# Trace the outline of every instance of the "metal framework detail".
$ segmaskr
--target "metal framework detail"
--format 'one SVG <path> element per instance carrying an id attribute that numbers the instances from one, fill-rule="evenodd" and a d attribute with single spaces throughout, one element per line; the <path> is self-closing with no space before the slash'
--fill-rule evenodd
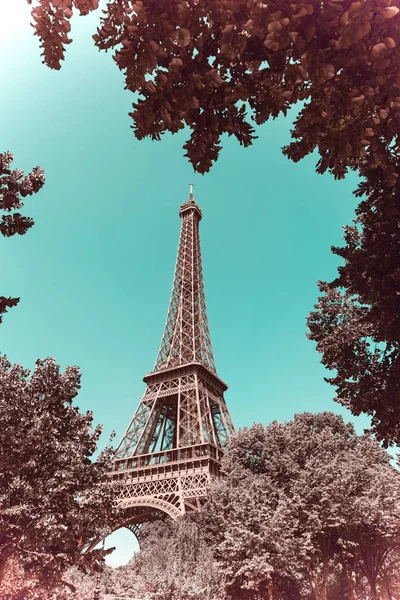
<path id="1" fill-rule="evenodd" d="M 200 249 L 199 226 L 202 214 L 194 200 L 191 189 L 189 200 L 180 207 L 182 223 L 172 291 L 165 329 L 153 372 L 143 378 L 147 387 L 135 413 L 115 453 L 110 473 L 118 502 L 126 514 L 126 520 L 121 526 L 128 527 L 139 539 L 142 523 L 167 516 L 176 519 L 187 511 L 200 509 L 206 497 L 209 483 L 218 476 L 224 448 L 234 429 L 224 398 L 227 387 L 217 374 L 207 319 Z"/>
<path id="2" fill-rule="evenodd" d="M 185 364 L 192 362 L 201 362 L 216 374 L 216 370 L 207 318 L 202 268 L 199 229 L 199 223 L 202 217 L 202 213 L 190 194 L 189 201 L 181 206 L 180 213 L 182 220 L 181 231 L 170 303 L 162 341 L 155 365 L 154 371 L 173 366 Z"/>

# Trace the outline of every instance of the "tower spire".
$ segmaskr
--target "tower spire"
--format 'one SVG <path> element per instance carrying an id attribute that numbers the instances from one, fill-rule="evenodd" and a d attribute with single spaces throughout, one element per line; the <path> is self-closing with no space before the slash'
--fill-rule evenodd
<path id="1" fill-rule="evenodd" d="M 201 211 L 193 198 L 193 184 L 190 184 L 190 192 L 189 201 L 181 205 L 179 214 L 182 220 L 179 244 L 172 290 L 166 323 L 159 351 L 154 368 L 154 372 L 168 368 L 196 362 L 201 364 L 216 374 L 216 369 L 209 330 L 205 299 L 199 232 L 199 223 L 202 217 Z"/>

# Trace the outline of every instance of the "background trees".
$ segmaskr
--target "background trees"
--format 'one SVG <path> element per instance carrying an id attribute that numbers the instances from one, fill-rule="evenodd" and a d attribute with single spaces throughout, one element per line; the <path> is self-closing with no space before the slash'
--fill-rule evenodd
<path id="1" fill-rule="evenodd" d="M 0 153 L 0 210 L 2 213 L 0 225 L 0 233 L 6 237 L 10 237 L 16 234 L 23 235 L 29 228 L 33 226 L 34 222 L 31 218 L 23 216 L 20 212 L 14 212 L 23 207 L 22 199 L 29 195 L 36 193 L 41 189 L 45 182 L 44 171 L 39 167 L 35 167 L 26 177 L 20 169 L 11 169 L 11 164 L 13 161 L 13 156 L 10 152 Z M 2 316 L 8 309 L 18 304 L 20 298 L 7 298 L 0 295 L 0 324 L 2 321 Z"/>
<path id="2" fill-rule="evenodd" d="M 136 597 L 146 599 L 157 598 L 165 600 L 219 600 L 224 598 L 222 581 L 214 560 L 211 550 L 206 544 L 202 533 L 198 525 L 190 519 L 186 518 L 176 521 L 159 521 L 146 525 L 143 529 L 140 542 L 141 546 L 140 552 L 125 566 L 114 569 L 106 567 L 101 578 L 102 594 L 112 594 L 123 597 Z M 94 578 L 88 575 L 83 577 L 76 569 L 70 569 L 65 578 L 77 588 L 73 596 L 74 600 L 85 600 L 93 596 Z"/>
<path id="3" fill-rule="evenodd" d="M 102 536 L 109 528 L 116 514 L 110 489 L 104 479 L 111 450 L 107 447 L 94 463 L 93 458 L 101 431 L 100 427 L 92 428 L 93 417 L 91 413 L 82 414 L 71 404 L 80 387 L 80 376 L 78 367 L 68 367 L 63 374 L 53 359 L 39 360 L 33 373 L 23 369 L 20 365 L 11 365 L 3 355 L 0 359 L 0 544 L 0 587 L 7 564 L 13 561 L 15 568 L 24 567 L 43 588 L 52 587 L 60 581 L 66 568 L 72 565 L 94 569 L 104 554 L 100 549 L 82 553 L 88 543 Z"/>
<path id="4" fill-rule="evenodd" d="M 176 522 L 168 520 L 164 522 L 156 522 L 145 527 L 140 541 L 141 545 L 141 550 L 126 567 L 119 569 L 115 574 L 110 591 L 114 589 L 116 594 L 129 593 L 134 589 L 138 596 L 160 597 L 166 600 L 218 600 L 220 591 L 220 579 L 211 550 L 207 547 L 200 529 L 196 523 L 188 519 L 183 519 Z"/>
<path id="5" fill-rule="evenodd" d="M 225 477 L 212 485 L 208 502 L 201 513 L 189 515 L 178 521 L 156 522 L 144 528 L 140 551 L 126 567 L 106 572 L 103 580 L 104 592 L 150 599 L 177 600 L 346 600 L 393 600 L 397 597 L 400 581 L 397 565 L 400 546 L 400 474 L 390 463 L 390 457 L 369 435 L 356 436 L 353 426 L 332 413 L 311 414 L 304 412 L 285 424 L 257 425 L 240 431 L 231 439 L 223 464 Z M 84 596 L 77 593 L 76 600 L 83 600 Z"/>
<path id="6" fill-rule="evenodd" d="M 17 559 L 10 559 L 7 563 L 2 581 L 0 585 L 0 591 L 2 600 L 64 600 L 68 597 L 68 593 L 73 591 L 73 587 L 68 588 L 63 581 L 60 584 L 46 585 L 38 579 L 38 574 L 32 571 L 26 572 Z"/>
<path id="7" fill-rule="evenodd" d="M 356 436 L 352 425 L 343 423 L 343 419 L 330 413 L 315 415 L 305 413 L 296 416 L 292 422 L 283 424 L 273 423 L 265 428 L 259 424 L 241 431 L 232 439 L 224 461 L 225 479 L 214 488 L 202 517 L 205 534 L 211 545 L 225 581 L 229 597 L 284 599 L 307 598 L 322 600 L 329 598 L 384 598 L 385 570 L 399 549 L 399 521 L 400 480 L 398 472 L 389 464 L 389 456 L 369 436 Z"/>

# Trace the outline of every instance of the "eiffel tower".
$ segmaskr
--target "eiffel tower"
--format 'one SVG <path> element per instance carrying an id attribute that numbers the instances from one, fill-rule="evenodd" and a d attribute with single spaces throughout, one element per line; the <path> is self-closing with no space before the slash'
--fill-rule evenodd
<path id="1" fill-rule="evenodd" d="M 207 318 L 202 269 L 199 228 L 202 212 L 194 200 L 191 184 L 189 200 L 180 207 L 181 229 L 174 279 L 166 323 L 154 370 L 143 378 L 147 387 L 140 403 L 115 453 L 110 474 L 115 485 L 117 501 L 127 517 L 122 526 L 128 527 L 138 537 L 143 523 L 170 516 L 174 520 L 186 512 L 200 509 L 211 480 L 218 477 L 224 448 L 234 429 L 224 398 L 227 386 L 217 375 Z"/>

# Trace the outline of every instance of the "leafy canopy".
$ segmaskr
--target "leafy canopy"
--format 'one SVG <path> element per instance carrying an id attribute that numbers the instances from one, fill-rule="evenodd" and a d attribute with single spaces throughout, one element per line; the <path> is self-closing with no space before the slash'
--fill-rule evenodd
<path id="1" fill-rule="evenodd" d="M 27 176 L 19 169 L 11 170 L 11 164 L 13 161 L 13 156 L 10 152 L 0 153 L 0 209 L 1 213 L 0 232 L 4 237 L 10 237 L 16 234 L 23 235 L 34 223 L 33 219 L 23 216 L 18 210 L 23 207 L 22 199 L 29 195 L 36 193 L 41 189 L 45 182 L 44 171 L 39 167 L 35 167 Z M 10 308 L 18 304 L 20 298 L 7 298 L 0 295 L 0 324 L 2 321 L 2 315 Z"/>
<path id="2" fill-rule="evenodd" d="M 111 490 L 104 479 L 111 453 L 109 447 L 94 461 L 93 459 L 101 431 L 99 426 L 93 428 L 93 415 L 89 412 L 82 414 L 72 403 L 80 387 L 80 375 L 78 367 L 67 367 L 63 374 L 53 359 L 39 360 L 32 374 L 18 365 L 12 365 L 5 356 L 0 356 L 0 583 L 8 562 L 12 561 L 30 571 L 44 586 L 58 583 L 65 569 L 72 565 L 94 569 L 103 555 L 101 550 L 83 551 L 88 544 L 102 536 L 116 517 Z"/>
<path id="3" fill-rule="evenodd" d="M 340 267 L 338 277 L 330 283 L 319 283 L 322 294 L 308 319 L 309 338 L 317 343 L 317 349 L 322 355 L 322 363 L 335 372 L 335 376 L 325 379 L 336 388 L 336 400 L 358 415 L 363 412 L 372 417 L 372 430 L 385 445 L 400 444 L 400 193 L 400 189 L 397 185 L 392 193 L 386 193 L 380 196 L 374 192 L 360 204 L 356 221 L 353 226 L 345 228 L 345 247 L 333 248 L 333 252 L 344 259 L 344 265 Z"/>
<path id="4" fill-rule="evenodd" d="M 371 437 L 356 435 L 352 425 L 344 423 L 342 418 L 331 413 L 305 414 L 296 415 L 293 421 L 281 424 L 275 422 L 264 428 L 261 424 L 240 431 L 230 441 L 223 463 L 225 478 L 212 490 L 209 501 L 201 516 L 203 529 L 220 567 L 229 598 L 271 598 L 282 600 L 306 598 L 318 600 L 352 598 L 356 600 L 388 597 L 375 595 L 385 584 L 390 564 L 400 546 L 400 475 L 390 464 L 389 457 Z M 393 587 L 399 583 L 395 569 L 389 573 L 389 585 Z"/>
<path id="5" fill-rule="evenodd" d="M 141 95 L 132 112 L 135 135 L 140 139 L 147 136 L 157 140 L 166 130 L 174 133 L 186 126 L 193 132 L 184 147 L 195 170 L 206 173 L 219 155 L 221 134 L 234 135 L 242 145 L 250 145 L 254 137 L 254 129 L 248 117 L 249 110 L 257 124 L 287 112 L 289 107 L 301 100 L 303 106 L 293 132 L 294 141 L 284 151 L 295 161 L 317 149 L 320 155 L 318 172 L 330 171 L 337 177 L 343 177 L 348 169 L 384 167 L 388 181 L 395 179 L 398 155 L 395 145 L 400 104 L 399 70 L 400 9 L 388 0 L 324 0 L 272 1 L 263 3 L 258 0 L 111 0 L 107 5 L 94 40 L 99 49 L 114 51 L 114 60 L 124 73 L 126 88 Z M 70 20 L 75 9 L 83 15 L 98 8 L 98 0 L 35 0 L 32 12 L 35 30 L 41 41 L 44 62 L 53 69 L 59 69 L 65 53 L 65 45 L 70 43 Z"/>

